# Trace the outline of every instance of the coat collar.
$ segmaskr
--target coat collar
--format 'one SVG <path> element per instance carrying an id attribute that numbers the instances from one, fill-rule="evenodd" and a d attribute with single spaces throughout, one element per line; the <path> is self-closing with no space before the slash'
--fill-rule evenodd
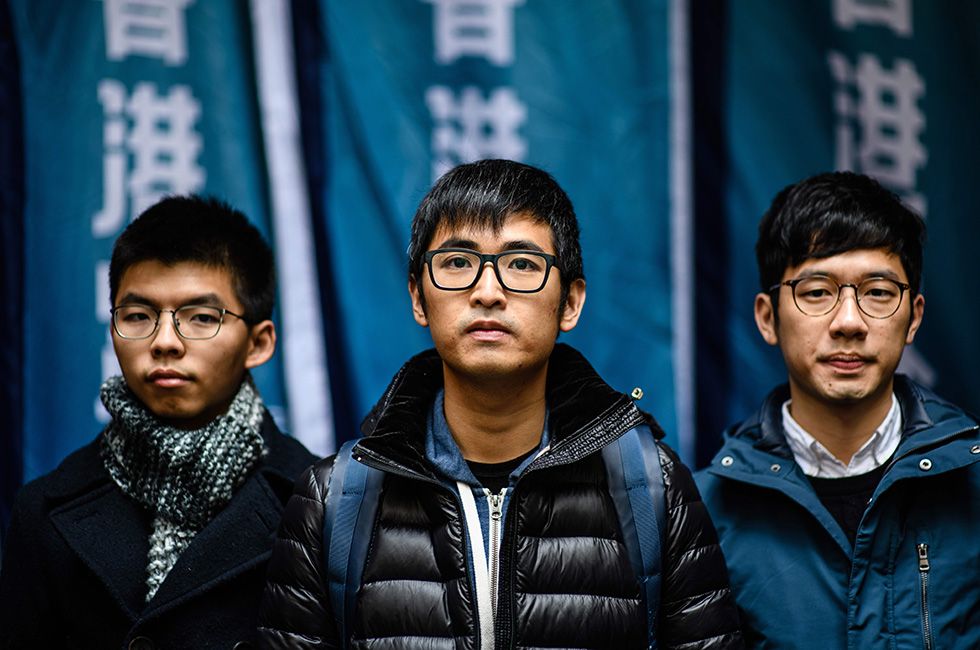
<path id="1" fill-rule="evenodd" d="M 977 427 L 977 421 L 956 406 L 939 397 L 930 390 L 914 382 L 904 375 L 896 374 L 894 382 L 894 391 L 900 405 L 903 420 L 902 441 L 895 456 L 901 456 L 909 450 L 931 446 L 951 437 Z M 725 434 L 725 444 L 713 463 L 728 453 L 726 449 L 730 442 L 739 441 L 759 451 L 789 460 L 794 458 L 783 433 L 781 409 L 782 405 L 789 397 L 789 384 L 782 384 L 769 393 L 758 410 L 747 420 L 730 428 Z"/>
<path id="2" fill-rule="evenodd" d="M 151 515 L 130 499 L 114 484 L 103 466 L 99 438 L 73 454 L 54 472 L 45 492 L 46 499 L 55 504 L 50 516 L 53 524 L 70 548 L 107 588 L 131 620 L 162 613 L 182 602 L 267 560 L 284 504 L 299 473 L 316 459 L 301 444 L 281 434 L 267 412 L 262 432 L 269 450 L 262 462 L 236 492 L 231 502 L 194 538 L 149 604 L 144 604 L 148 539 L 151 529 Z"/>
<path id="3" fill-rule="evenodd" d="M 568 455 L 562 462 L 594 452 L 631 427 L 643 423 L 650 424 L 659 438 L 663 433 L 652 417 L 639 411 L 628 396 L 614 390 L 603 381 L 584 357 L 573 348 L 565 344 L 556 344 L 549 361 L 546 391 L 551 439 L 551 457 L 557 461 Z M 361 424 L 363 438 L 357 445 L 359 450 L 389 466 L 392 462 L 410 472 L 435 477 L 425 457 L 425 426 L 428 409 L 443 382 L 441 360 L 435 350 L 428 350 L 413 357 L 400 369 L 381 398 Z"/>

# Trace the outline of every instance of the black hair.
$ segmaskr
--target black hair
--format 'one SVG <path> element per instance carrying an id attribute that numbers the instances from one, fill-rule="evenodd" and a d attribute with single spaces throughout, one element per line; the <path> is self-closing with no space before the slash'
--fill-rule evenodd
<path id="1" fill-rule="evenodd" d="M 927 229 L 921 217 L 903 203 L 899 197 L 868 176 L 851 172 L 834 172 L 816 175 L 789 186 L 778 193 L 760 222 L 756 252 L 762 291 L 768 293 L 770 288 L 781 281 L 786 269 L 812 258 L 826 258 L 853 250 L 866 249 L 885 249 L 898 256 L 907 275 L 912 295 L 919 292 L 922 272 L 922 251 Z"/>
<path id="2" fill-rule="evenodd" d="M 216 198 L 191 195 L 167 197 L 146 210 L 124 230 L 115 242 L 109 266 L 110 301 L 114 305 L 121 278 L 128 268 L 145 261 L 158 261 L 168 266 L 184 262 L 193 262 L 229 271 L 236 296 L 244 307 L 244 320 L 252 324 L 271 318 L 275 297 L 276 278 L 273 253 L 259 231 L 242 213 Z"/>
<path id="3" fill-rule="evenodd" d="M 421 292 L 421 280 L 424 269 L 424 255 L 438 227 L 443 224 L 451 228 L 472 225 L 489 228 L 495 233 L 499 232 L 508 218 L 519 214 L 551 226 L 552 241 L 561 270 L 561 304 L 563 309 L 572 281 L 585 278 L 579 239 L 579 227 L 571 201 L 555 180 L 544 170 L 509 160 L 487 159 L 455 167 L 440 178 L 421 201 L 413 219 L 409 249 L 409 273 L 419 281 L 420 298 L 424 308 L 424 297 Z"/>

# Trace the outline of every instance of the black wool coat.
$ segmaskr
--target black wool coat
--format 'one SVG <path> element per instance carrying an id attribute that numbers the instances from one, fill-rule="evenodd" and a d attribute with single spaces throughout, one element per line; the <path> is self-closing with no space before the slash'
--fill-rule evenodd
<path id="1" fill-rule="evenodd" d="M 116 487 L 102 463 L 99 438 L 70 455 L 57 469 L 23 486 L 16 498 L 0 571 L 0 648 L 157 649 L 240 649 L 251 647 L 268 561 L 283 508 L 300 473 L 317 459 L 297 441 L 281 433 L 266 412 L 262 432 L 268 451 L 228 504 L 192 541 L 149 603 L 145 603 L 147 554 L 153 516 Z"/>

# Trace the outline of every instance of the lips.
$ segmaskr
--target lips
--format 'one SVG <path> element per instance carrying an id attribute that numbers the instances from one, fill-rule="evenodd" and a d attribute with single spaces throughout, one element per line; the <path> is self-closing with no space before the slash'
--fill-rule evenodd
<path id="1" fill-rule="evenodd" d="M 465 332 L 472 337 L 481 341 L 498 341 L 511 333 L 509 328 L 498 321 L 494 320 L 480 320 L 475 321 L 465 328 Z"/>
<path id="2" fill-rule="evenodd" d="M 856 353 L 835 353 L 825 358 L 824 361 L 836 369 L 843 371 L 854 371 L 860 369 L 870 362 L 870 360 Z"/>
<path id="3" fill-rule="evenodd" d="M 156 386 L 164 388 L 173 388 L 181 386 L 191 381 L 190 377 L 178 371 L 170 369 L 156 369 L 149 373 L 147 377 L 147 381 Z"/>

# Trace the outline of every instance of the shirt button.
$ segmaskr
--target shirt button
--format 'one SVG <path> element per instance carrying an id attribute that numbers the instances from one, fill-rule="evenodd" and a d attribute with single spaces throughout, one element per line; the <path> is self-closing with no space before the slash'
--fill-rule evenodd
<path id="1" fill-rule="evenodd" d="M 919 466 L 921 470 L 925 471 L 929 471 L 932 467 L 932 462 L 929 458 L 924 458 L 919 462 Z"/>
<path id="2" fill-rule="evenodd" d="M 154 650 L 155 648 L 154 643 L 148 637 L 135 637 L 128 646 L 128 650 Z"/>

